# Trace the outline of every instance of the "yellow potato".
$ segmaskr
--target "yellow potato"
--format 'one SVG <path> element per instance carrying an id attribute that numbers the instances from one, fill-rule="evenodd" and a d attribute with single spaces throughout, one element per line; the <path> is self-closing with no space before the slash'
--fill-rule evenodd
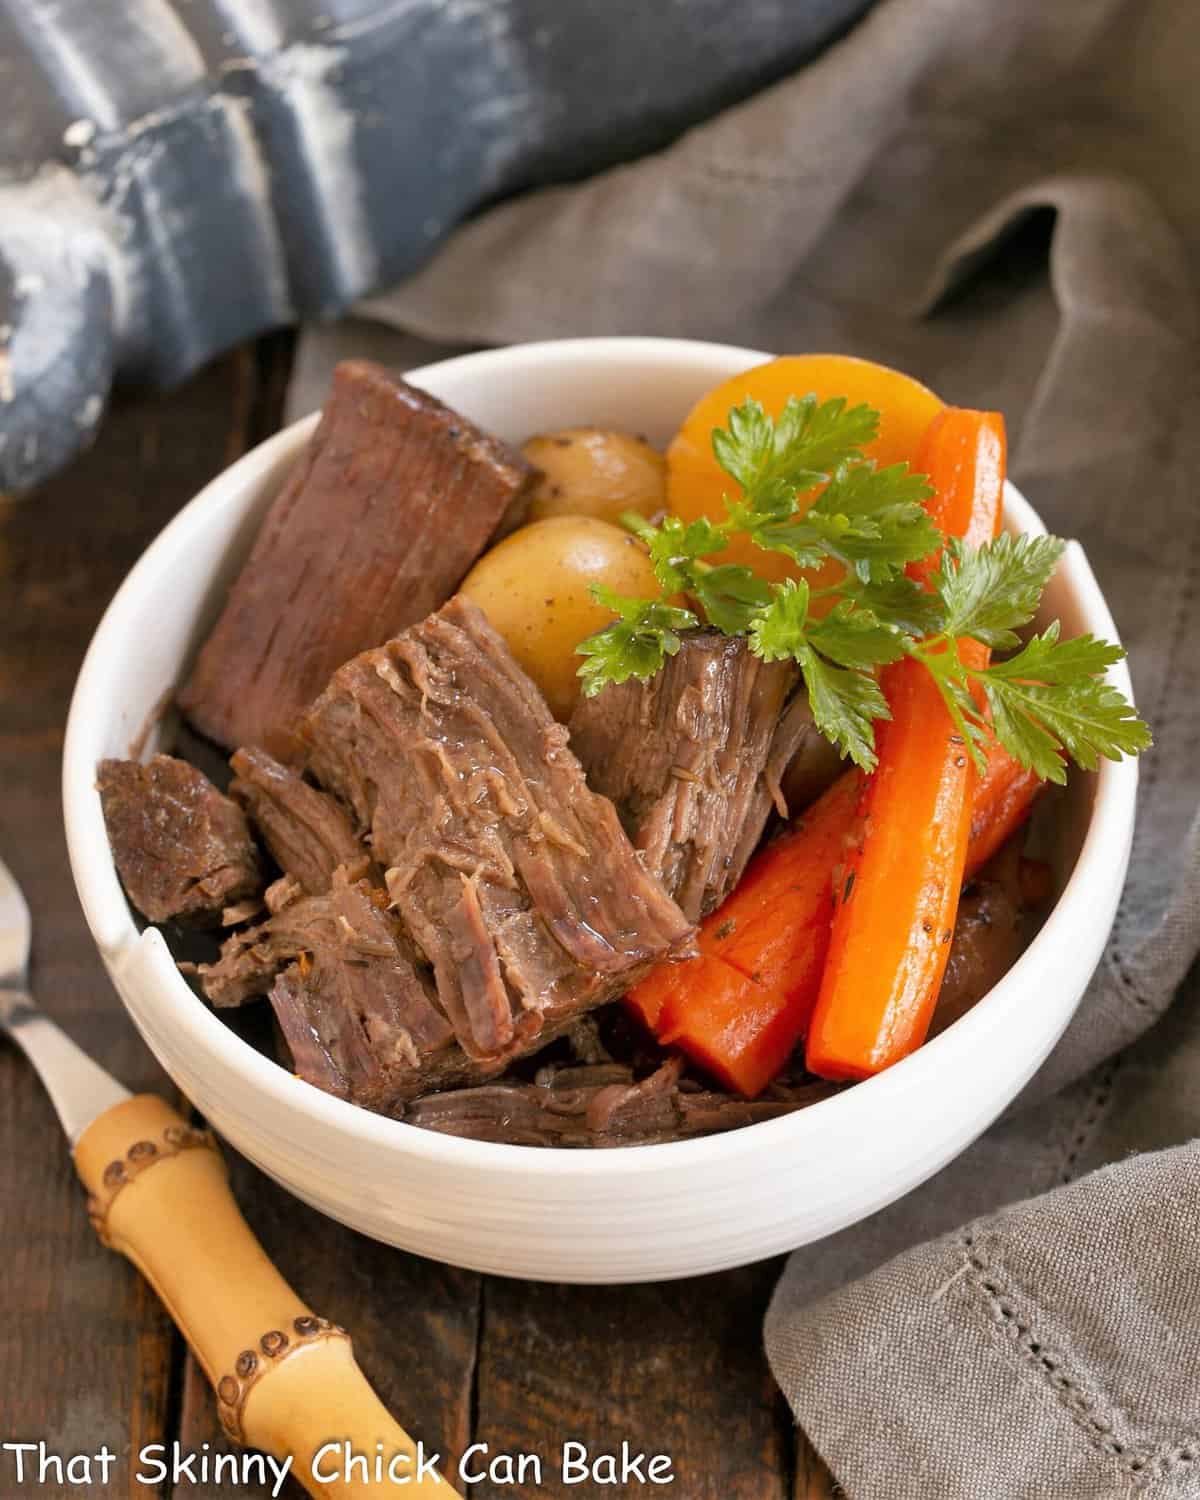
<path id="1" fill-rule="evenodd" d="M 640 438 L 623 433 L 592 428 L 573 428 L 531 438 L 523 445 L 523 455 L 543 473 L 532 493 L 529 514 L 531 522 L 559 515 L 584 515 L 616 523 L 623 511 L 631 509 L 649 517 L 665 507 L 666 466 L 664 456 Z"/>
<path id="2" fill-rule="evenodd" d="M 591 599 L 590 585 L 598 582 L 627 595 L 652 598 L 660 591 L 643 545 L 624 529 L 590 517 L 559 516 L 523 526 L 482 556 L 461 585 L 461 592 L 474 601 L 505 640 L 517 661 L 539 686 L 556 718 L 566 721 L 579 696 L 578 668 L 583 660 L 574 649 L 585 638 L 612 621 L 613 613 Z"/>

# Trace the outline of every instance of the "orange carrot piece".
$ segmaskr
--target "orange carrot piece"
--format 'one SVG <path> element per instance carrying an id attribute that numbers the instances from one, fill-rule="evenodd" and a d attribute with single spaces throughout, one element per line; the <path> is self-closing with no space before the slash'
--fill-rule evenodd
<path id="1" fill-rule="evenodd" d="M 716 956 L 703 954 L 695 963 L 701 971 L 690 979 L 688 992 L 678 991 L 662 1012 L 658 1037 L 662 1045 L 677 1047 L 705 1072 L 727 1088 L 753 1099 L 780 1070 L 801 1036 L 805 1018 L 803 1001 L 789 1003 L 789 996 L 778 987 L 767 986 Z M 704 1001 L 702 1018 L 691 1008 L 691 983 L 703 992 Z"/>
<path id="2" fill-rule="evenodd" d="M 805 1057 L 810 1071 L 837 1079 L 868 1077 L 914 1049 L 924 1038 L 948 957 L 964 870 L 971 821 L 973 767 L 934 681 L 919 663 L 905 660 L 884 671 L 883 686 L 893 717 L 877 728 L 878 767 L 866 782 L 859 808 L 863 841 L 850 851 L 834 914 L 830 943 Z"/>
<path id="3" fill-rule="evenodd" d="M 702 950 L 719 954 L 747 973 L 784 973 L 788 962 L 770 957 L 779 938 L 779 914 L 826 898 L 835 868 L 843 856 L 857 806 L 862 776 L 857 770 L 847 770 L 752 859 L 733 893 L 702 925 L 699 941 Z"/>
<path id="4" fill-rule="evenodd" d="M 625 996 L 626 1003 L 662 1043 L 679 1047 L 697 1065 L 732 1088 L 752 1098 L 783 1068 L 806 1030 L 817 998 L 829 943 L 835 880 L 844 889 L 846 853 L 854 840 L 862 777 L 848 770 L 790 827 L 755 856 L 733 894 L 700 926 L 698 959 L 661 965 Z M 994 743 L 977 789 L 965 875 L 969 879 L 1024 819 L 1041 784 L 1032 783 L 1002 747 Z"/>
<path id="5" fill-rule="evenodd" d="M 1000 532 L 1006 460 L 1006 434 L 1002 415 L 949 406 L 935 417 L 928 428 L 914 466 L 917 471 L 928 475 L 934 492 L 925 505 L 933 521 L 945 536 L 958 537 L 974 548 L 994 538 Z M 909 576 L 926 583 L 937 567 L 940 551 L 908 566 Z"/>
<path id="6" fill-rule="evenodd" d="M 1035 801 L 1046 785 L 1035 772 L 1021 765 L 993 738 L 986 747 L 987 768 L 978 779 L 974 797 L 965 878 L 969 880 L 1028 819 Z"/>
<path id="7" fill-rule="evenodd" d="M 945 534 L 959 536 L 970 546 L 978 546 L 995 537 L 1000 530 L 1006 455 L 1006 433 L 1001 415 L 951 407 L 936 416 L 926 433 L 917 467 L 926 462 L 936 493 L 926 504 L 933 520 Z M 987 747 L 987 766 L 975 789 L 972 825 L 965 875 L 969 879 L 1024 822 L 1044 784 L 1034 771 L 1024 769 L 992 738 Z M 909 566 L 909 575 L 926 583 L 937 565 L 938 554 Z"/>
<path id="8" fill-rule="evenodd" d="M 843 855 L 858 798 L 859 772 L 846 772 L 788 829 L 754 857 L 734 892 L 702 925 L 698 939 L 701 959 L 659 966 L 626 996 L 627 1003 L 648 1023 L 663 1045 L 674 1045 L 723 1082 L 752 1098 L 779 1072 L 806 1029 L 819 986 L 832 914 L 832 874 Z"/>
<path id="9" fill-rule="evenodd" d="M 848 857 L 846 876 L 837 898 L 826 964 L 807 1042 L 806 1061 L 811 1071 L 833 1079 L 863 1078 L 882 1070 L 914 1050 L 925 1038 L 945 970 L 966 863 L 975 780 L 972 762 L 934 680 L 921 663 L 908 658 L 885 668 L 880 681 L 892 715 L 877 728 L 877 768 L 866 781 L 860 803 L 863 837 Z M 945 533 L 978 542 L 994 536 L 1000 525 L 1004 471 L 1004 428 L 997 414 L 953 410 L 940 413 L 931 424 L 917 466 L 930 476 L 934 491 L 928 510 Z M 986 663 L 986 650 L 971 640 L 957 645 L 963 659 Z M 927 581 L 937 554 L 912 568 L 913 575 Z"/>

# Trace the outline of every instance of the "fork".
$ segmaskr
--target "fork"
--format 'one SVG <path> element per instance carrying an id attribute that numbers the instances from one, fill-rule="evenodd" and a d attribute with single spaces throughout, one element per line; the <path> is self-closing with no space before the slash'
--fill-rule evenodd
<path id="1" fill-rule="evenodd" d="M 44 1083 L 71 1146 L 75 1166 L 87 1190 L 89 1216 L 103 1244 L 124 1254 L 148 1280 L 173 1317 L 214 1387 L 222 1426 L 232 1439 L 274 1455 L 312 1495 L 329 1500 L 365 1500 L 379 1491 L 370 1478 L 381 1458 L 388 1481 L 425 1500 L 451 1500 L 457 1493 L 435 1470 L 436 1457 L 413 1442 L 382 1405 L 354 1359 L 346 1330 L 312 1313 L 277 1271 L 243 1219 L 230 1190 L 225 1166 L 210 1132 L 194 1127 L 157 1095 L 131 1095 L 35 1006 L 27 985 L 32 922 L 23 893 L 0 859 L 0 1025 L 24 1051 Z"/>

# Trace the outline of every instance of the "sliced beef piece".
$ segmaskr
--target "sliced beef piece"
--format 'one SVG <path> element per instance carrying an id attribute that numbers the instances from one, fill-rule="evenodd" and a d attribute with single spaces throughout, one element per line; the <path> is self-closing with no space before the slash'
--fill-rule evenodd
<path id="1" fill-rule="evenodd" d="M 542 1069 L 532 1083 L 500 1082 L 425 1096 L 405 1106 L 400 1117 L 409 1123 L 444 1133 L 501 1143 L 551 1147 L 607 1147 L 649 1144 L 720 1132 L 793 1112 L 835 1092 L 834 1086 L 814 1081 L 750 1102 L 706 1088 L 682 1076 L 681 1063 L 673 1058 L 639 1081 L 630 1067 L 619 1063 Z"/>
<path id="2" fill-rule="evenodd" d="M 309 714 L 305 728 L 313 774 L 353 809 L 386 876 L 387 890 L 418 947 L 432 964 L 440 1005 L 455 1031 L 458 1060 L 437 1066 L 469 1078 L 541 1046 L 579 1015 L 616 997 L 657 962 L 690 947 L 692 927 L 633 850 L 609 801 L 587 789 L 583 772 L 537 689 L 475 606 L 458 596 L 419 625 L 340 668 Z"/>
<path id="3" fill-rule="evenodd" d="M 370 856 L 346 812 L 336 800 L 304 781 L 300 775 L 263 751 L 251 747 L 239 749 L 230 760 L 236 776 L 229 789 L 258 830 L 277 865 L 311 895 L 328 891 L 334 870 L 343 865 L 357 877 L 368 872 Z"/>
<path id="4" fill-rule="evenodd" d="M 224 909 L 246 902 L 262 891 L 262 870 L 258 852 L 241 809 L 218 791 L 203 773 L 184 761 L 160 754 L 144 765 L 132 760 L 104 760 L 98 769 L 97 784 L 115 864 L 129 900 L 148 920 L 158 923 L 176 919 L 199 925 L 216 925 Z"/>
<path id="5" fill-rule="evenodd" d="M 659 876 L 689 919 L 695 921 L 716 907 L 741 876 L 774 807 L 786 814 L 780 787 L 782 776 L 804 742 L 816 735 L 804 695 L 792 696 L 797 674 L 789 663 L 765 663 L 751 653 L 745 640 L 702 629 L 684 635 L 680 651 L 650 680 L 608 685 L 598 696 L 582 699 L 570 720 L 570 744 L 585 768 L 592 788 L 615 801 L 624 825 L 649 869 Z"/>
<path id="6" fill-rule="evenodd" d="M 532 471 L 521 456 L 424 392 L 364 360 L 340 363 L 319 425 L 298 465 L 267 514 L 250 554 L 178 700 L 196 728 L 226 748 L 255 743 L 287 760 L 293 756 L 293 723 L 341 664 L 366 647 L 377 645 L 443 603 L 523 496 Z"/>

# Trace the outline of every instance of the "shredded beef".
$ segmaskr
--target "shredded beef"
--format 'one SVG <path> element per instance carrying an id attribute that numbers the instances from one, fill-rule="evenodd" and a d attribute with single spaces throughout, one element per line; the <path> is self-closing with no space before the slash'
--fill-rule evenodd
<path id="1" fill-rule="evenodd" d="M 340 668 L 304 725 L 312 772 L 353 810 L 385 875 L 389 895 L 418 947 L 432 964 L 440 1004 L 458 1039 L 463 1076 L 471 1076 L 470 1060 L 496 1072 L 496 1064 L 537 1049 L 577 1016 L 618 996 L 658 961 L 689 948 L 692 927 L 633 850 L 609 801 L 589 790 L 564 728 L 553 720 L 541 695 L 475 606 L 458 596 L 427 620 Z"/>
<path id="2" fill-rule="evenodd" d="M 306 892 L 316 895 L 329 889 L 334 869 L 343 865 L 356 874 L 366 874 L 370 858 L 347 813 L 333 798 L 305 782 L 300 775 L 258 748 L 239 748 L 230 761 L 235 775 L 230 794 L 242 805 L 281 870 L 293 877 Z"/>
<path id="3" fill-rule="evenodd" d="M 508 1144 L 550 1147 L 608 1147 L 652 1144 L 719 1132 L 793 1112 L 835 1092 L 835 1087 L 812 1079 L 795 1086 L 782 1085 L 772 1094 L 751 1102 L 707 1088 L 683 1077 L 679 1060 L 671 1058 L 646 1078 L 636 1081 L 633 1069 L 621 1063 L 543 1068 L 532 1083 L 499 1082 L 426 1096 L 405 1105 L 400 1117 L 412 1124 L 449 1134 Z"/>
<path id="4" fill-rule="evenodd" d="M 570 723 L 571 746 L 586 769 L 590 786 L 616 803 L 624 825 L 649 869 L 658 875 L 692 922 L 714 909 L 737 882 L 760 839 L 773 806 L 787 814 L 780 788 L 785 771 L 806 743 L 817 736 L 804 695 L 791 696 L 797 677 L 790 663 L 765 663 L 751 653 L 745 640 L 702 629 L 683 636 L 681 648 L 653 678 L 608 685 L 598 696 L 582 699 Z"/>
<path id="5" fill-rule="evenodd" d="M 231 933 L 222 944 L 217 961 L 197 964 L 195 971 L 205 995 L 217 1008 L 232 1008 L 269 992 L 279 971 L 303 953 L 311 951 L 317 938 L 313 935 L 322 933 L 333 921 L 328 896 L 306 896 L 298 883 L 285 877 L 267 890 L 267 904 L 270 915 L 261 923 Z"/>
<path id="6" fill-rule="evenodd" d="M 519 455 L 431 397 L 365 360 L 340 363 L 320 424 L 291 477 L 267 513 L 252 550 L 178 700 L 198 730 L 225 747 L 254 743 L 291 760 L 294 722 L 341 664 L 366 647 L 375 646 L 444 602 L 498 529 L 521 503 L 532 471 Z"/>
<path id="7" fill-rule="evenodd" d="M 271 990 L 271 1002 L 298 1075 L 327 1091 L 374 1110 L 387 1107 L 410 1088 L 413 1074 L 426 1056 L 444 1053 L 453 1033 L 437 1004 L 430 976 L 393 917 L 376 902 L 377 888 L 350 879 L 344 867 L 336 870 L 328 895 L 294 903 L 306 908 L 307 942 L 295 961 L 278 975 Z"/>
<path id="8" fill-rule="evenodd" d="M 158 923 L 177 919 L 197 925 L 216 925 L 226 908 L 240 909 L 261 891 L 262 877 L 259 855 L 242 812 L 196 768 L 171 756 L 157 755 L 145 765 L 131 760 L 105 760 L 99 765 L 97 783 L 107 830 L 118 872 L 130 901 L 148 920 Z"/>

